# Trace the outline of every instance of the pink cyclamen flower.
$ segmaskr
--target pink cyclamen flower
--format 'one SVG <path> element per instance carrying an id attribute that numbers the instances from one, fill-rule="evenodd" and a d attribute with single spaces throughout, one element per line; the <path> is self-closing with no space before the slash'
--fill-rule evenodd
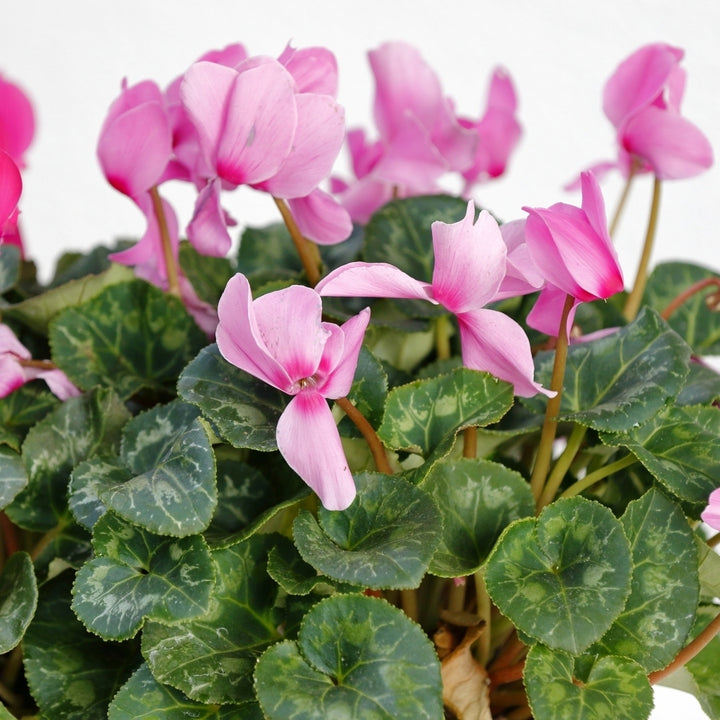
<path id="1" fill-rule="evenodd" d="M 20 170 L 25 167 L 24 154 L 33 139 L 35 128 L 34 114 L 31 102 L 21 88 L 16 84 L 7 80 L 0 75 L 0 150 L 4 150 L 14 161 Z"/>
<path id="2" fill-rule="evenodd" d="M 41 362 L 33 365 L 30 352 L 17 338 L 12 330 L 6 324 L 0 324 L 0 398 L 6 396 L 24 384 L 36 379 L 41 379 L 45 381 L 50 389 L 61 401 L 81 394 L 80 390 L 73 384 L 61 370 L 53 368 L 44 368 Z"/>
<path id="3" fill-rule="evenodd" d="M 278 449 L 290 466 L 317 494 L 326 509 L 339 510 L 347 508 L 353 502 L 356 492 L 333 415 L 325 398 L 334 399 L 347 395 L 352 384 L 364 335 L 369 319 L 369 309 L 364 310 L 340 326 L 322 321 L 322 300 L 315 290 L 302 286 L 294 286 L 264 295 L 253 301 L 248 280 L 238 273 L 228 283 L 218 305 L 217 345 L 224 358 L 234 365 L 293 397 L 279 419 L 276 434 Z"/>
<path id="4" fill-rule="evenodd" d="M 506 249 L 497 223 L 487 211 L 482 211 L 474 223 L 475 208 L 471 200 L 464 219 L 454 224 L 434 222 L 432 228 L 435 262 L 431 284 L 416 280 L 391 264 L 356 262 L 340 267 L 321 280 L 316 289 L 322 296 L 342 296 L 420 299 L 441 305 L 456 316 L 460 331 L 463 362 L 466 367 L 486 371 L 513 384 L 517 396 L 532 396 L 539 392 L 552 395 L 533 380 L 534 368 L 529 341 L 521 327 L 505 314 L 483 307 L 496 298 L 506 272 Z"/>
<path id="5" fill-rule="evenodd" d="M 180 95 L 185 111 L 197 130 L 205 177 L 188 231 L 188 237 L 202 253 L 224 256 L 232 243 L 226 228 L 226 218 L 220 205 L 220 191 L 244 184 L 302 205 L 311 194 L 302 217 L 301 230 L 317 242 L 338 242 L 346 238 L 352 230 L 350 218 L 329 196 L 317 196 L 319 183 L 329 175 L 344 138 L 344 112 L 331 94 L 301 91 L 319 85 L 308 64 L 316 57 L 323 68 L 327 58 L 318 54 L 305 56 L 286 52 L 287 69 L 281 62 L 265 57 L 251 57 L 232 68 L 210 62 L 195 62 L 186 73 L 180 86 Z M 315 230 L 316 208 L 319 203 L 325 210 L 335 210 L 334 221 Z M 341 237 L 327 237 L 328 230 L 336 229 L 341 225 Z M 337 221 L 342 215 L 344 223 Z"/>
<path id="6" fill-rule="evenodd" d="M 522 208 L 529 214 L 525 227 L 526 242 L 532 260 L 546 281 L 546 287 L 528 319 L 530 326 L 552 335 L 557 335 L 562 306 L 568 294 L 575 299 L 575 307 L 581 302 L 607 298 L 623 289 L 624 283 L 617 256 L 608 232 L 603 197 L 596 179 L 590 171 L 581 175 L 582 195 L 582 208 L 563 203 L 557 203 L 548 208 Z M 567 325 L 571 327 L 574 308 Z"/>
<path id="7" fill-rule="evenodd" d="M 715 490 L 710 494 L 707 507 L 701 514 L 701 520 L 711 527 L 717 530 L 720 530 L 720 488 Z"/>
<path id="8" fill-rule="evenodd" d="M 681 115 L 680 109 L 685 87 L 686 73 L 680 66 L 684 50 L 662 43 L 655 43 L 641 47 L 620 64 L 605 85 L 603 96 L 603 110 L 615 127 L 619 151 L 617 163 L 600 163 L 598 171 L 606 170 L 614 164 L 627 176 L 632 168 L 634 172 L 652 172 L 660 180 L 688 178 L 701 173 L 713 164 L 713 152 L 707 137 L 691 122 Z"/>
<path id="9" fill-rule="evenodd" d="M 3 228 L 6 222 L 13 219 L 16 213 L 16 209 L 22 190 L 22 181 L 20 172 L 17 166 L 9 154 L 0 149 L 0 238 L 3 238 Z"/>

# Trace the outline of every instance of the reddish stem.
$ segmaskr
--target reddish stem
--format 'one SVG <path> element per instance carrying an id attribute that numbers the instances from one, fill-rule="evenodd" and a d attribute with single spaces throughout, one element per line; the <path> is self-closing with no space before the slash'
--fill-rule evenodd
<path id="1" fill-rule="evenodd" d="M 5 513 L 0 511 L 0 527 L 5 548 L 6 554 L 8 557 L 21 549 L 17 534 L 17 528 L 10 520 Z"/>
<path id="2" fill-rule="evenodd" d="M 661 315 L 667 321 L 677 309 L 693 296 L 708 287 L 713 286 L 717 289 L 705 299 L 711 306 L 714 311 L 720 309 L 720 278 L 715 277 L 704 279 L 696 282 L 670 302 L 662 312 Z"/>
<path id="3" fill-rule="evenodd" d="M 495 687 L 501 685 L 517 681 L 522 679 L 525 662 L 525 658 L 524 658 L 513 665 L 489 673 L 489 678 L 491 686 Z"/>

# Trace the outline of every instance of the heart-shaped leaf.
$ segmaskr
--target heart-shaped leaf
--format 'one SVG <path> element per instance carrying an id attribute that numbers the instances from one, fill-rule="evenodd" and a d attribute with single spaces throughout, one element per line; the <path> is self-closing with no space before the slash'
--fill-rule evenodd
<path id="1" fill-rule="evenodd" d="M 333 717 L 362 718 L 366 720 L 436 720 L 442 716 L 441 685 L 439 663 L 433 647 L 422 630 L 401 611 L 380 599 L 352 594 L 332 596 L 315 605 L 305 617 L 296 642 L 286 641 L 274 645 L 261 656 L 255 671 L 255 685 L 262 709 L 269 720 L 289 720 L 296 717 L 305 720 L 325 720 Z"/>
<path id="2" fill-rule="evenodd" d="M 39 381 L 25 384 L 3 398 L 0 398 L 0 444 L 5 444 L 19 452 L 23 440 L 29 429 L 46 415 L 51 410 L 59 405 L 59 401 L 47 388 L 46 384 Z"/>
<path id="3" fill-rule="evenodd" d="M 154 535 L 108 512 L 95 523 L 93 542 L 96 556 L 80 568 L 73 588 L 73 610 L 89 630 L 107 639 L 126 639 L 134 636 L 146 618 L 163 622 L 178 622 L 206 613 L 215 579 L 214 568 L 208 548 L 200 535 L 178 538 Z"/>
<path id="4" fill-rule="evenodd" d="M 7 559 L 0 575 L 0 654 L 4 654 L 15 647 L 22 639 L 25 631 L 34 615 L 37 604 L 38 590 L 32 561 L 26 552 L 15 552 Z"/>
<path id="5" fill-rule="evenodd" d="M 204 349 L 183 371 L 178 382 L 178 394 L 185 400 L 198 406 L 206 417 L 212 422 L 221 436 L 235 447 L 267 451 L 277 450 L 275 436 L 278 419 L 287 404 L 287 397 L 281 392 L 227 362 L 220 354 L 217 345 L 213 344 Z"/>
<path id="6" fill-rule="evenodd" d="M 596 502 L 576 497 L 557 501 L 546 507 L 537 519 L 529 518 L 518 520 L 505 530 L 487 561 L 485 578 L 488 591 L 498 608 L 523 632 L 551 647 L 578 654 L 603 635 L 623 609 L 630 590 L 632 566 L 629 544 L 621 525 L 610 510 Z"/>
<path id="7" fill-rule="evenodd" d="M 317 521 L 308 511 L 301 511 L 294 523 L 293 530 L 296 545 L 303 559 L 322 573 L 337 580 L 374 588 L 416 588 L 426 571 L 440 538 L 441 522 L 440 514 L 432 500 L 425 492 L 398 477 L 365 472 L 355 476 L 358 495 L 348 509 L 338 512 L 319 509 Z"/>
<path id="8" fill-rule="evenodd" d="M 26 472 L 20 456 L 11 448 L 0 444 L 0 509 L 5 508 L 27 484 L 28 480 Z"/>
<path id="9" fill-rule="evenodd" d="M 519 474 L 502 465 L 485 460 L 444 458 L 436 463 L 420 485 L 434 500 L 441 513 L 443 530 L 441 541 L 432 559 L 429 569 L 431 573 L 445 577 L 457 577 L 471 574 L 478 570 L 489 554 L 504 528 L 518 518 L 535 515 L 535 502 L 527 481 Z"/>
<path id="10" fill-rule="evenodd" d="M 592 666 L 587 675 L 580 678 L 575 676 L 575 660 L 571 655 L 537 644 L 529 651 L 524 670 L 524 680 L 533 716 L 545 720 L 596 720 L 600 718 L 620 718 L 630 720 L 647 720 L 653 707 L 653 695 L 646 673 L 638 663 L 621 657 L 600 657 Z"/>

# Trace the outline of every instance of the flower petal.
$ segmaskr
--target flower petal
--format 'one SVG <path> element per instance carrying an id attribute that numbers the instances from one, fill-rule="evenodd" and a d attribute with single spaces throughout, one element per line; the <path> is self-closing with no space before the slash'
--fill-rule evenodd
<path id="1" fill-rule="evenodd" d="M 16 389 L 24 384 L 26 380 L 23 369 L 18 363 L 16 358 L 6 355 L 0 355 L 0 398 L 4 398 Z"/>
<path id="2" fill-rule="evenodd" d="M 0 231 L 5 221 L 9 219 L 16 207 L 22 191 L 22 180 L 20 172 L 17 166 L 13 160 L 7 153 L 0 149 Z"/>
<path id="3" fill-rule="evenodd" d="M 35 128 L 35 122 L 32 104 L 21 88 L 17 85 L 0 76 L 0 148 L 7 152 L 21 170 L 24 166 L 23 155 L 33 139 Z"/>
<path id="4" fill-rule="evenodd" d="M 461 340 L 463 363 L 468 368 L 489 372 L 499 378 L 513 384 L 515 395 L 529 397 L 540 392 L 549 396 L 555 394 L 534 381 L 534 365 L 529 341 L 521 326 L 504 314 L 493 310 L 484 309 L 462 314 L 458 318 Z"/>
<path id="5" fill-rule="evenodd" d="M 200 253 L 211 256 L 222 257 L 226 255 L 232 244 L 232 240 L 227 230 L 226 216 L 220 204 L 220 197 L 221 181 L 217 178 L 208 182 L 200 192 L 195 204 L 194 215 L 186 230 L 188 239 Z"/>
<path id="6" fill-rule="evenodd" d="M 276 433 L 277 446 L 288 464 L 319 497 L 324 507 L 330 510 L 345 510 L 352 502 L 356 494 L 354 482 L 344 453 L 335 421 L 327 402 L 317 391 L 305 390 L 294 397 L 283 412 L 278 422 Z"/>
<path id="7" fill-rule="evenodd" d="M 447 309 L 456 314 L 483 307 L 496 293 L 505 274 L 507 250 L 497 223 L 487 211 L 480 212 L 478 220 L 474 222 L 475 206 L 470 200 L 464 220 L 450 224 L 438 221 L 432 224 L 433 245 L 435 260 L 432 285 L 434 298 Z"/>
<path id="8" fill-rule="evenodd" d="M 316 285 L 316 291 L 322 296 L 349 297 L 376 297 L 426 300 L 437 304 L 433 297 L 431 285 L 414 279 L 393 265 L 386 263 L 353 262 L 342 266 L 331 272 Z"/>
<path id="9" fill-rule="evenodd" d="M 293 48 L 288 44 L 278 60 L 291 74 L 295 80 L 297 93 L 314 93 L 328 95 L 336 98 L 338 89 L 338 75 L 337 62 L 333 53 L 324 47 L 312 47 L 297 49 Z"/>
<path id="10" fill-rule="evenodd" d="M 303 236 L 319 244 L 330 245 L 341 242 L 349 237 L 352 232 L 352 220 L 347 210 L 333 197 L 320 189 L 316 188 L 309 195 L 299 198 L 292 198 L 287 201 L 294 219 Z"/>

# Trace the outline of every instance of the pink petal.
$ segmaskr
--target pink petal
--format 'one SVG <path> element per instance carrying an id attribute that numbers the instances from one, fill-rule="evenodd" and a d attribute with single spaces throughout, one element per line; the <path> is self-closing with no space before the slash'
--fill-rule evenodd
<path id="1" fill-rule="evenodd" d="M 207 52 L 200 57 L 197 61 L 206 61 L 229 67 L 235 67 L 248 58 L 248 54 L 244 46 L 239 43 L 228 44 L 225 48 L 217 50 L 212 50 Z"/>
<path id="2" fill-rule="evenodd" d="M 720 489 L 716 489 L 710 494 L 707 507 L 701 514 L 701 520 L 714 529 L 720 530 Z"/>
<path id="3" fill-rule="evenodd" d="M 341 195 L 339 199 L 342 205 L 349 214 L 353 221 L 363 224 L 368 222 L 373 213 L 388 202 L 392 200 L 398 188 L 391 183 L 383 181 L 372 175 L 368 175 L 351 184 Z M 404 197 L 406 193 L 398 192 L 398 197 Z"/>
<path id="4" fill-rule="evenodd" d="M 671 72 L 681 60 L 684 54 L 683 50 L 661 43 L 655 43 L 640 48 L 620 64 L 606 83 L 603 95 L 603 111 L 617 129 L 624 119 L 650 104 L 661 94 Z"/>
<path id="5" fill-rule="evenodd" d="M 430 284 L 416 280 L 394 266 L 387 263 L 376 263 L 354 262 L 342 266 L 331 272 L 316 285 L 316 291 L 322 296 L 349 297 L 377 297 L 427 300 L 436 304 Z"/>
<path id="6" fill-rule="evenodd" d="M 21 359 L 31 359 L 31 354 L 29 351 L 17 338 L 15 334 L 10 327 L 4 324 L 0 324 L 0 357 L 9 354 Z"/>
<path id="7" fill-rule="evenodd" d="M 533 328 L 552 337 L 558 337 L 561 330 L 560 324 L 565 303 L 567 297 L 567 293 L 552 285 L 546 285 L 541 292 L 534 305 L 527 317 L 527 324 Z M 568 339 L 573 325 L 576 309 L 579 302 L 575 301 L 568 316 L 565 332 Z"/>
<path id="8" fill-rule="evenodd" d="M 305 390 L 294 397 L 281 415 L 277 426 L 276 437 L 278 448 L 288 464 L 319 497 L 324 507 L 330 510 L 344 510 L 353 502 L 356 492 L 354 482 L 342 446 L 334 418 L 326 400 L 317 391 Z"/>
<path id="9" fill-rule="evenodd" d="M 313 47 L 298 49 L 293 48 L 288 44 L 278 60 L 291 74 L 295 80 L 297 93 L 314 93 L 333 96 L 337 97 L 338 79 L 337 62 L 332 52 L 324 47 Z"/>
<path id="10" fill-rule="evenodd" d="M 647 107 L 629 120 L 622 131 L 622 144 L 627 151 L 649 162 L 656 176 L 661 180 L 690 178 L 711 167 L 713 160 L 712 147 L 704 134 L 691 122 L 673 112 L 653 107 Z"/>
<path id="11" fill-rule="evenodd" d="M 316 188 L 309 195 L 299 198 L 292 198 L 288 200 L 288 204 L 297 225 L 303 236 L 319 244 L 326 245 L 336 244 L 348 238 L 352 232 L 352 220 L 348 212 L 335 198 L 321 190 Z"/>
<path id="12" fill-rule="evenodd" d="M 219 350 L 225 359 L 232 364 L 278 389 L 289 393 L 293 388 L 293 382 L 280 364 L 271 354 L 266 347 L 255 317 L 252 297 L 248 280 L 241 274 L 236 274 L 227 284 L 218 304 L 218 314 L 219 322 L 216 333 L 216 339 Z"/>
<path id="13" fill-rule="evenodd" d="M 345 133 L 344 110 L 329 95 L 302 94 L 295 97 L 297 111 L 297 126 L 290 150 L 278 171 L 258 186 L 277 197 L 286 198 L 302 197 L 308 195 L 317 185 L 329 175 L 344 141 Z"/>
<path id="14" fill-rule="evenodd" d="M 322 322 L 322 302 L 318 292 L 305 286 L 293 285 L 293 286 L 263 295 L 253 302 L 253 308 L 257 324 L 264 347 L 283 368 L 293 384 L 312 377 L 316 372 L 321 361 L 324 347 L 330 334 Z M 297 388 L 293 387 L 285 392 L 297 393 Z"/>
<path id="15" fill-rule="evenodd" d="M 7 80 L 0 76 L 0 148 L 7 152 L 21 170 L 25 166 L 23 156 L 34 136 L 35 124 L 33 108 L 31 102 L 18 85 Z"/>
<path id="16" fill-rule="evenodd" d="M 504 223 L 500 226 L 501 234 L 507 248 L 506 274 L 493 298 L 494 301 L 531 293 L 541 288 L 546 281 L 533 261 L 525 241 L 525 218 Z"/>
<path id="17" fill-rule="evenodd" d="M 168 119 L 162 107 L 156 103 L 145 103 L 128 110 L 114 119 L 110 124 L 105 127 L 98 143 L 98 157 L 104 173 L 111 185 L 121 192 L 135 198 L 158 183 L 170 159 L 172 138 Z"/>
<path id="18" fill-rule="evenodd" d="M 451 224 L 437 221 L 432 224 L 433 243 L 435 260 L 432 285 L 434 299 L 455 314 L 481 308 L 491 300 L 496 293 L 505 274 L 506 248 L 497 223 L 487 211 L 482 211 L 474 224 L 475 205 L 470 200 L 464 220 Z"/>
<path id="19" fill-rule="evenodd" d="M 364 130 L 360 129 L 354 129 L 348 131 L 346 135 L 346 140 L 350 154 L 353 171 L 357 179 L 364 178 L 375 166 L 384 153 L 384 144 L 379 140 L 372 143 L 368 143 Z"/>
<path id="20" fill-rule="evenodd" d="M 81 390 L 76 387 L 61 370 L 56 369 L 54 370 L 48 370 L 37 372 L 37 378 L 44 380 L 47 384 L 52 393 L 62 401 L 64 401 L 71 397 L 75 397 L 82 394 Z"/>
<path id="21" fill-rule="evenodd" d="M 505 68 L 501 67 L 496 67 L 493 72 L 488 91 L 487 108 L 492 109 L 503 110 L 509 113 L 514 114 L 517 110 L 518 103 L 517 96 L 511 76 Z"/>
<path id="22" fill-rule="evenodd" d="M 224 257 L 230 249 L 232 240 L 227 230 L 226 217 L 220 203 L 220 191 L 221 183 L 219 179 L 210 181 L 200 192 L 196 201 L 193 218 L 187 228 L 187 235 L 190 242 L 200 253 L 211 256 Z"/>
<path id="23" fill-rule="evenodd" d="M 18 168 L 12 158 L 0 148 L 0 229 L 13 213 L 19 200 L 22 190 L 22 179 Z"/>
<path id="24" fill-rule="evenodd" d="M 8 355 L 0 355 L 0 398 L 4 398 L 19 387 L 23 385 L 26 381 L 23 369 L 18 363 L 16 358 Z"/>
<path id="25" fill-rule="evenodd" d="M 278 172 L 292 149 L 298 120 L 298 116 L 291 76 L 278 62 L 268 61 L 239 73 L 233 82 L 227 101 L 223 127 L 217 142 L 216 166 L 219 176 L 234 184 L 256 184 L 267 180 Z"/>
<path id="26" fill-rule="evenodd" d="M 529 341 L 523 329 L 513 320 L 502 313 L 486 309 L 482 309 L 459 315 L 458 320 L 461 338 L 463 363 L 468 368 L 489 372 L 499 378 L 513 384 L 515 394 L 524 397 L 530 397 L 540 392 L 549 396 L 555 394 L 533 381 L 534 365 Z"/>
<path id="27" fill-rule="evenodd" d="M 343 338 L 343 342 L 339 353 L 337 350 L 331 355 L 329 351 L 329 342 L 326 346 L 320 368 L 325 377 L 324 381 L 318 384 L 318 390 L 324 397 L 333 399 L 347 395 L 350 390 L 356 372 L 359 354 L 370 317 L 370 308 L 366 308 L 358 314 L 347 320 L 339 329 Z"/>

